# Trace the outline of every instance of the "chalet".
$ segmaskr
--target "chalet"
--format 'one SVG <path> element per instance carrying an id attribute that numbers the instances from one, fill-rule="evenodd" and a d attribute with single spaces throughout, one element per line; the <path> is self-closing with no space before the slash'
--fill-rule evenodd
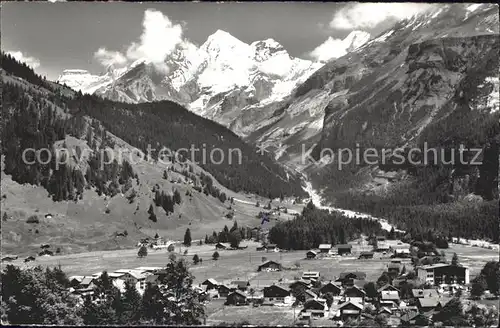
<path id="1" fill-rule="evenodd" d="M 428 321 L 427 317 L 417 311 L 411 311 L 404 314 L 400 317 L 401 323 L 402 324 L 406 326 L 415 325 L 423 326 L 427 326 L 428 325 Z"/>
<path id="2" fill-rule="evenodd" d="M 72 276 L 68 278 L 68 279 L 70 283 L 70 287 L 72 287 L 76 289 L 79 288 L 81 282 L 84 278 L 84 276 Z"/>
<path id="3" fill-rule="evenodd" d="M 281 286 L 275 285 L 271 285 L 273 286 L 265 287 L 263 290 L 263 294 L 266 301 L 275 302 L 286 302 L 286 298 L 290 298 L 291 294 L 290 290 Z"/>
<path id="4" fill-rule="evenodd" d="M 399 293 L 400 292 L 399 289 L 390 284 L 385 284 L 385 285 L 381 287 L 377 290 L 379 294 L 379 296 L 382 291 L 395 291 Z"/>
<path id="5" fill-rule="evenodd" d="M 318 295 L 317 295 L 313 292 L 310 290 L 305 290 L 304 295 L 304 296 L 307 302 L 307 300 L 309 300 L 318 298 Z"/>
<path id="6" fill-rule="evenodd" d="M 258 271 L 280 271 L 282 270 L 282 266 L 280 263 L 270 260 L 258 266 Z"/>
<path id="7" fill-rule="evenodd" d="M 96 277 L 89 276 L 85 276 L 81 281 L 79 284 L 79 288 L 82 289 L 92 289 L 96 287 L 95 282 L 94 284 L 95 278 Z"/>
<path id="8" fill-rule="evenodd" d="M 339 278 L 340 279 L 350 278 L 354 279 L 363 280 L 366 278 L 366 273 L 358 271 L 353 271 L 351 272 L 344 272 L 340 273 Z"/>
<path id="9" fill-rule="evenodd" d="M 411 253 L 409 248 L 407 249 L 394 249 L 394 257 L 404 258 L 408 258 L 411 257 Z"/>
<path id="10" fill-rule="evenodd" d="M 327 305 L 325 300 L 321 299 L 309 299 L 311 300 L 306 300 L 302 311 L 311 313 L 312 318 L 313 317 L 324 317 L 327 313 L 328 310 Z"/>
<path id="11" fill-rule="evenodd" d="M 140 271 L 132 269 L 120 269 L 113 272 L 116 273 L 121 274 L 123 273 L 124 275 L 120 277 L 125 283 L 129 283 L 136 286 L 136 288 L 140 291 L 144 291 L 146 286 L 146 277 L 151 274 Z"/>
<path id="12" fill-rule="evenodd" d="M 462 266 L 457 266 L 449 264 L 443 263 L 436 263 L 438 264 L 428 265 L 422 266 L 417 268 L 417 275 L 420 281 L 424 283 L 429 283 L 433 285 L 448 284 L 452 284 L 456 283 L 461 284 L 470 284 L 469 275 L 469 268 Z"/>
<path id="13" fill-rule="evenodd" d="M 318 253 L 315 251 L 311 250 L 306 253 L 306 258 L 308 259 L 312 259 L 316 258 L 316 257 Z"/>
<path id="14" fill-rule="evenodd" d="M 373 259 L 374 255 L 374 253 L 372 252 L 361 252 L 359 256 L 359 259 Z"/>
<path id="15" fill-rule="evenodd" d="M 318 247 L 321 253 L 328 253 L 332 247 L 332 245 L 330 244 L 320 244 L 319 247 Z"/>
<path id="16" fill-rule="evenodd" d="M 250 282 L 248 281 L 232 281 L 231 284 L 232 285 L 236 286 L 237 290 L 242 291 L 246 291 L 250 285 Z"/>
<path id="17" fill-rule="evenodd" d="M 92 300 L 95 298 L 94 292 L 95 293 L 93 288 L 79 288 L 81 289 L 76 289 L 71 292 L 74 295 L 80 298 L 81 302 L 89 297 L 91 301 Z"/>
<path id="18" fill-rule="evenodd" d="M 342 288 L 332 282 L 328 282 L 327 284 L 323 285 L 320 289 L 320 293 L 323 295 L 327 293 L 331 293 L 335 296 L 337 296 L 341 294 L 342 290 Z"/>
<path id="19" fill-rule="evenodd" d="M 338 244 L 340 245 L 336 245 L 337 250 L 337 254 L 340 255 L 347 254 L 351 254 L 352 246 L 353 245 L 347 244 Z"/>
<path id="20" fill-rule="evenodd" d="M 18 256 L 16 255 L 5 255 L 3 256 L 2 257 L 2 262 L 10 262 L 18 259 Z"/>
<path id="21" fill-rule="evenodd" d="M 432 298 L 425 297 L 423 298 L 418 298 L 417 301 L 417 305 L 418 309 L 422 312 L 428 312 L 433 310 L 440 306 L 440 303 L 438 298 L 436 298 L 432 297 Z"/>
<path id="22" fill-rule="evenodd" d="M 256 251 L 264 251 L 266 249 L 265 246 L 260 246 L 256 248 Z"/>
<path id="23" fill-rule="evenodd" d="M 46 220 L 47 219 L 52 219 L 53 217 L 54 216 L 50 213 L 49 213 L 44 216 Z"/>
<path id="24" fill-rule="evenodd" d="M 226 243 L 224 243 L 218 242 L 215 246 L 216 249 L 218 250 L 222 250 L 229 249 L 230 247 L 230 245 Z"/>
<path id="25" fill-rule="evenodd" d="M 53 256 L 53 252 L 47 249 L 42 250 L 38 255 L 41 256 Z"/>
<path id="26" fill-rule="evenodd" d="M 388 252 L 392 249 L 391 248 L 387 243 L 383 242 L 382 243 L 378 243 L 378 244 L 375 250 L 377 252 Z"/>
<path id="27" fill-rule="evenodd" d="M 386 237 L 384 236 L 378 235 L 380 236 L 376 236 L 376 240 L 379 241 L 385 241 L 386 239 Z"/>
<path id="28" fill-rule="evenodd" d="M 390 306 L 399 305 L 400 301 L 399 291 L 386 290 L 384 290 L 380 292 L 380 300 L 381 306 Z"/>
<path id="29" fill-rule="evenodd" d="M 380 308 L 378 312 L 380 314 L 392 315 L 393 312 L 392 311 L 390 308 L 384 306 Z"/>
<path id="30" fill-rule="evenodd" d="M 33 261 L 35 261 L 35 257 L 33 256 L 28 256 L 28 257 L 24 259 L 24 261 L 25 263 Z"/>
<path id="31" fill-rule="evenodd" d="M 237 291 L 231 292 L 231 293 L 227 295 L 226 303 L 224 304 L 229 305 L 246 305 L 247 303 L 247 295 L 242 292 L 238 290 Z"/>
<path id="32" fill-rule="evenodd" d="M 364 300 L 366 296 L 366 293 L 361 289 L 356 286 L 354 286 L 352 287 L 346 288 L 343 295 L 346 300 L 354 300 L 360 302 L 358 303 L 362 303 Z"/>
<path id="33" fill-rule="evenodd" d="M 305 287 L 303 288 L 308 289 L 311 287 L 311 283 L 310 281 L 302 280 L 303 279 L 295 281 L 292 283 L 291 283 L 289 287 L 292 289 L 294 289 L 300 286 Z"/>
<path id="34" fill-rule="evenodd" d="M 364 280 L 366 277 L 366 273 L 362 272 L 356 272 L 342 272 L 339 277 L 336 281 L 336 282 L 340 282 L 343 286 L 353 286 L 355 280 Z"/>
<path id="35" fill-rule="evenodd" d="M 387 272 L 388 272 L 390 276 L 397 277 L 401 271 L 401 264 L 397 263 L 392 263 L 392 262 L 387 265 Z"/>
<path id="36" fill-rule="evenodd" d="M 218 289 L 219 285 L 219 284 L 215 279 L 211 278 L 207 279 L 201 283 L 202 287 L 203 285 L 207 286 L 206 289 L 207 291 L 213 289 Z"/>
<path id="37" fill-rule="evenodd" d="M 341 319 L 345 321 L 346 319 L 353 318 L 358 318 L 361 314 L 363 307 L 362 305 L 356 302 L 350 301 L 346 301 L 338 306 L 338 307 L 340 314 Z"/>
<path id="38" fill-rule="evenodd" d="M 269 252 L 279 252 L 279 249 L 276 244 L 268 244 L 266 247 L 266 251 Z"/>
<path id="39" fill-rule="evenodd" d="M 232 285 L 220 284 L 218 287 L 218 291 L 220 296 L 223 297 L 227 297 L 229 294 L 237 289 L 237 287 Z"/>
<path id="40" fill-rule="evenodd" d="M 304 272 L 302 276 L 302 280 L 309 280 L 313 279 L 318 280 L 320 277 L 320 273 L 318 272 Z"/>

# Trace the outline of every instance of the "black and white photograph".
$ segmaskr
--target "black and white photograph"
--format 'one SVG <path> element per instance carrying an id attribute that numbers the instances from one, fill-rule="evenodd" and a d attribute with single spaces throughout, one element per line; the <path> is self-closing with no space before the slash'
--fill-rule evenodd
<path id="1" fill-rule="evenodd" d="M 499 257 L 500 116 L 499 89 L 500 61 L 499 4 L 493 3 L 353 2 L 87 2 L 55 1 L 2 1 L 0 5 L 1 145 L 1 325 L 100 326 L 331 327 L 499 327 L 500 270 Z"/>

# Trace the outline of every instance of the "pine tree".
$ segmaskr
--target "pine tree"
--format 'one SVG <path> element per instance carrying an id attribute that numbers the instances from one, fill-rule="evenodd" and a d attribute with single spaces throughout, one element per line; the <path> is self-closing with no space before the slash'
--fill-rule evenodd
<path id="1" fill-rule="evenodd" d="M 121 324 L 125 324 L 130 325 L 136 323 L 140 318 L 140 311 L 141 297 L 136 288 L 133 284 L 126 280 L 125 285 L 125 290 L 122 297 L 123 312 L 120 319 Z"/>
<path id="2" fill-rule="evenodd" d="M 199 263 L 199 259 L 200 260 L 198 255 L 196 253 L 193 257 L 193 262 L 195 265 Z"/>
<path id="3" fill-rule="evenodd" d="M 173 198 L 174 203 L 179 204 L 181 203 L 181 197 L 180 193 L 177 189 L 174 191 Z"/>
<path id="4" fill-rule="evenodd" d="M 188 247 L 191 246 L 191 241 L 192 241 L 191 237 L 191 233 L 189 228 L 187 228 L 184 236 L 184 240 L 183 244 Z"/>
<path id="5" fill-rule="evenodd" d="M 150 220 L 154 222 L 157 222 L 157 218 L 154 212 L 154 209 L 153 204 L 151 204 L 148 210 L 149 218 L 148 216 L 149 220 Z"/>
<path id="6" fill-rule="evenodd" d="M 238 228 L 237 221 L 235 220 L 232 227 L 229 232 L 231 232 L 231 233 L 237 230 L 238 230 Z"/>
<path id="7" fill-rule="evenodd" d="M 138 257 L 142 258 L 147 256 L 148 254 L 147 247 L 143 245 L 143 246 L 140 247 L 138 253 Z"/>
<path id="8" fill-rule="evenodd" d="M 459 266 L 459 262 L 458 255 L 455 253 L 454 252 L 451 263 L 453 267 L 454 266 Z"/>
<path id="9" fill-rule="evenodd" d="M 213 260 L 218 260 L 220 256 L 218 252 L 216 251 L 215 251 L 212 256 Z"/>

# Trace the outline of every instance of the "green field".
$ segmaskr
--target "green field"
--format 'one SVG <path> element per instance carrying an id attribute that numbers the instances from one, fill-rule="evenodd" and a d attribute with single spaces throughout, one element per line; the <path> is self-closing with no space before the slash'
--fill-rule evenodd
<path id="1" fill-rule="evenodd" d="M 259 243 L 246 241 L 241 244 L 249 247 L 243 250 L 226 250 L 218 251 L 221 259 L 214 261 L 211 257 L 216 248 L 212 245 L 192 246 L 188 248 L 177 245 L 175 253 L 182 258 L 185 249 L 189 250 L 186 259 L 191 263 L 192 255 L 197 254 L 203 259 L 203 263 L 196 265 L 190 264 L 190 269 L 198 283 L 207 278 L 213 278 L 219 280 L 233 280 L 246 279 L 256 281 L 261 280 L 266 282 L 271 280 L 286 279 L 292 279 L 301 275 L 303 271 L 318 271 L 327 279 L 332 279 L 345 271 L 359 270 L 367 273 L 367 280 L 375 280 L 380 276 L 390 259 L 384 258 L 377 258 L 366 260 L 358 260 L 355 256 L 326 259 L 309 260 L 305 259 L 305 251 L 275 252 L 255 251 Z M 111 271 L 126 268 L 133 268 L 141 266 L 164 266 L 168 261 L 169 253 L 165 250 L 149 250 L 148 256 L 144 258 L 137 258 L 137 249 L 128 249 L 124 250 L 88 252 L 48 257 L 39 257 L 33 262 L 24 265 L 21 259 L 11 262 L 21 266 L 32 265 L 53 266 L 61 265 L 62 269 L 70 275 L 89 275 L 104 270 Z M 454 251 L 458 254 L 460 262 L 471 269 L 471 277 L 476 276 L 487 261 L 498 260 L 498 252 L 491 250 L 461 245 L 450 244 L 450 248 L 445 251 L 447 259 L 450 260 Z M 286 270 L 279 272 L 257 272 L 257 268 L 264 258 L 280 262 L 286 267 L 295 267 L 295 262 L 300 264 L 299 270 Z M 353 250 L 355 254 L 367 248 L 353 241 Z"/>

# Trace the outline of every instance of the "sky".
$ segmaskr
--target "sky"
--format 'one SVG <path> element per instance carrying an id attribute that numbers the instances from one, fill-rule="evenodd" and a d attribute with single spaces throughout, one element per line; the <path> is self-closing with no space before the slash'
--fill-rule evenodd
<path id="1" fill-rule="evenodd" d="M 376 37 L 396 21 L 426 9 L 431 5 L 411 3 L 249 3 L 121 3 L 59 2 L 55 3 L 37 2 L 1 2 L 1 49 L 33 67 L 40 74 L 54 81 L 66 69 L 84 69 L 94 74 L 102 73 L 106 66 L 112 63 L 119 66 L 129 64 L 136 59 L 145 57 L 154 62 L 164 61 L 178 44 L 188 43 L 200 46 L 212 34 L 220 28 L 246 43 L 272 38 L 279 42 L 292 56 L 312 60 L 326 60 L 344 55 L 346 45 L 341 42 L 353 30 L 365 31 Z"/>

